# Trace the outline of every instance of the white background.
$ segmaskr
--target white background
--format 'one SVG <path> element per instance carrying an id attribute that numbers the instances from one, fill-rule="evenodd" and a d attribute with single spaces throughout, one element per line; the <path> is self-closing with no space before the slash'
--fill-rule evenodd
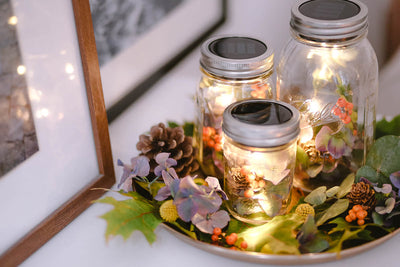
<path id="1" fill-rule="evenodd" d="M 126 241 L 119 237 L 114 238 L 106 245 L 104 235 L 106 222 L 98 217 L 110 209 L 109 205 L 101 204 L 94 204 L 86 211 L 27 260 L 22 266 L 162 266 L 209 266 L 228 266 L 232 267 L 255 266 L 267 266 L 240 262 L 228 259 L 205 252 L 184 243 L 162 228 L 156 230 L 157 240 L 153 245 L 149 245 L 141 233 L 136 232 Z M 193 119 L 194 110 L 192 97 L 199 78 L 198 62 L 199 54 L 198 48 L 179 65 L 123 114 L 113 122 L 110 128 L 114 162 L 119 158 L 124 161 L 128 161 L 132 157 L 138 155 L 135 146 L 140 134 L 149 130 L 152 125 L 169 120 L 175 120 L 179 122 Z M 288 25 L 292 0 L 228 0 L 230 7 L 229 12 L 230 18 L 224 27 L 220 28 L 219 33 L 243 33 L 268 37 L 270 44 L 275 50 L 279 50 L 284 44 L 288 36 Z M 316 265 L 325 267 L 390 266 L 396 265 L 399 259 L 398 250 L 400 243 L 400 236 L 398 235 L 376 248 L 347 259 Z M 371 20 L 370 33 L 371 41 L 379 55 L 384 56 L 383 32 L 386 8 L 389 1 L 385 0 L 376 1 L 368 0 Z M 395 92 L 393 87 L 380 88 L 380 92 Z M 400 114 L 400 108 L 397 104 L 390 112 Z M 400 68 L 397 64 L 392 64 L 390 70 L 385 70 L 386 73 L 396 68 Z M 121 176 L 121 170 L 116 167 L 117 179 Z M 390 97 L 400 99 L 397 91 L 397 96 L 389 93 Z M 377 110 L 382 113 L 386 107 L 382 106 Z M 392 84 L 397 80 L 387 83 L 387 79 L 381 83 Z"/>

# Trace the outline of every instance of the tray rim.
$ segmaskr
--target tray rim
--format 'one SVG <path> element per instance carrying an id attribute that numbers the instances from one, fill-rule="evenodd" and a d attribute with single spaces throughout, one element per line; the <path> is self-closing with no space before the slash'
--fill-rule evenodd
<path id="1" fill-rule="evenodd" d="M 343 250 L 338 253 L 325 252 L 321 253 L 310 253 L 298 255 L 283 255 L 267 254 L 258 252 L 242 251 L 235 251 L 224 247 L 218 246 L 194 239 L 184 234 L 179 232 L 163 222 L 161 225 L 168 231 L 181 240 L 195 247 L 207 252 L 220 256 L 245 262 L 263 264 L 286 265 L 314 264 L 319 263 L 324 263 L 338 260 L 351 257 L 376 247 L 390 239 L 400 232 L 400 228 L 380 238 L 362 245 Z"/>

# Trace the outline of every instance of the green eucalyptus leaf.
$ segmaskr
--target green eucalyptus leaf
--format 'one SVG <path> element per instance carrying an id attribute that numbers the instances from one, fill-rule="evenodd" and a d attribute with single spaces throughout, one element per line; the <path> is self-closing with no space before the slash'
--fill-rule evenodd
<path id="1" fill-rule="evenodd" d="M 322 186 L 315 189 L 308 195 L 304 198 L 304 201 L 312 205 L 318 205 L 323 204 L 326 200 L 326 186 Z"/>
<path id="2" fill-rule="evenodd" d="M 349 205 L 349 200 L 347 199 L 338 199 L 335 203 L 325 210 L 320 213 L 318 217 L 319 217 L 316 224 L 319 226 L 326 222 L 328 220 L 337 216 L 346 211 Z"/>
<path id="3" fill-rule="evenodd" d="M 355 178 L 355 174 L 353 173 L 351 173 L 344 179 L 340 186 L 340 188 L 338 192 L 337 193 L 337 197 L 340 198 L 344 197 L 345 195 L 351 191 L 352 186 L 354 183 Z"/>
<path id="4" fill-rule="evenodd" d="M 358 169 L 356 176 L 355 182 L 359 182 L 361 177 L 363 177 L 373 183 L 377 183 L 383 178 L 384 180 L 384 176 L 382 177 L 378 174 L 376 170 L 370 166 L 366 165 Z"/>
<path id="5" fill-rule="evenodd" d="M 339 192 L 340 188 L 339 186 L 335 186 L 326 191 L 326 196 L 329 198 L 334 196 L 335 195 Z"/>
<path id="6" fill-rule="evenodd" d="M 399 136 L 400 134 L 400 115 L 398 115 L 389 122 L 384 118 L 380 121 L 377 122 L 376 126 L 376 130 L 375 134 L 377 139 L 383 136 L 388 135 L 394 135 Z"/>
<path id="7" fill-rule="evenodd" d="M 322 165 L 316 164 L 311 166 L 310 166 L 306 169 L 306 173 L 312 178 L 316 177 L 323 169 L 324 166 Z"/>
<path id="8" fill-rule="evenodd" d="M 367 156 L 366 165 L 370 166 L 375 169 L 379 173 L 381 173 L 387 177 L 389 177 L 392 173 L 400 170 L 400 137 L 398 136 L 389 135 L 380 138 L 376 140 L 374 144 L 371 148 Z"/>

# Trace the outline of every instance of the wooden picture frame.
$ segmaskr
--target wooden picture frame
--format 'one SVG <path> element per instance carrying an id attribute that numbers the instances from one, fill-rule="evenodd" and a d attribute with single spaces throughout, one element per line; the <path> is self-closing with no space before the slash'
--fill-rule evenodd
<path id="1" fill-rule="evenodd" d="M 89 1 L 72 0 L 72 3 L 68 0 L 63 0 L 69 2 L 68 5 L 72 5 L 75 19 L 77 37 L 80 53 L 84 83 L 86 90 L 87 100 L 93 132 L 94 147 L 97 158 L 98 169 L 96 177 L 89 177 L 88 184 L 74 194 L 63 204 L 55 210 L 21 238 L 18 240 L 2 254 L 0 256 L 0 266 L 16 266 L 22 262 L 61 230 L 73 220 L 82 212 L 91 205 L 92 201 L 99 198 L 104 192 L 103 190 L 91 190 L 95 188 L 110 188 L 115 182 L 115 178 L 106 113 L 103 97 L 98 61 L 90 12 Z M 40 6 L 40 3 L 34 3 Z"/>
<path id="2" fill-rule="evenodd" d="M 156 25 L 140 35 L 137 40 L 130 46 L 116 54 L 112 59 L 100 68 L 102 79 L 108 120 L 110 124 L 122 113 L 163 77 L 206 39 L 211 34 L 215 31 L 225 22 L 227 15 L 227 0 L 186 0 L 156 24 Z"/>

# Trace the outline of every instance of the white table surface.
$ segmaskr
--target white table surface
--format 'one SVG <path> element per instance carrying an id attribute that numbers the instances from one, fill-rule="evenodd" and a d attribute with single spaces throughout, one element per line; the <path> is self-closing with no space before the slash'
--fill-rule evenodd
<path id="1" fill-rule="evenodd" d="M 112 208 L 105 204 L 94 204 L 85 211 L 69 225 L 25 261 L 21 266 L 95 266 L 99 267 L 104 266 L 188 266 L 193 267 L 202 266 L 228 266 L 232 267 L 253 266 L 269 266 L 236 261 L 206 252 L 185 243 L 160 226 L 156 231 L 157 241 L 150 246 L 140 232 L 135 232 L 126 242 L 120 237 L 112 238 L 107 245 L 104 235 L 106 227 L 106 223 L 100 216 Z M 152 125 L 169 120 L 180 122 L 193 119 L 194 111 L 192 98 L 199 77 L 198 66 L 198 55 L 195 51 L 191 56 L 187 57 L 182 63 L 165 77 L 110 125 L 110 131 L 114 162 L 119 158 L 124 161 L 128 161 L 138 153 L 135 147 L 140 134 L 149 130 Z M 372 249 L 352 257 L 322 264 L 312 265 L 325 267 L 368 266 L 399 266 L 400 236 L 399 234 L 388 241 Z M 116 174 L 118 181 L 122 171 L 116 166 Z M 400 109 L 397 104 L 394 111 L 400 113 Z"/>

